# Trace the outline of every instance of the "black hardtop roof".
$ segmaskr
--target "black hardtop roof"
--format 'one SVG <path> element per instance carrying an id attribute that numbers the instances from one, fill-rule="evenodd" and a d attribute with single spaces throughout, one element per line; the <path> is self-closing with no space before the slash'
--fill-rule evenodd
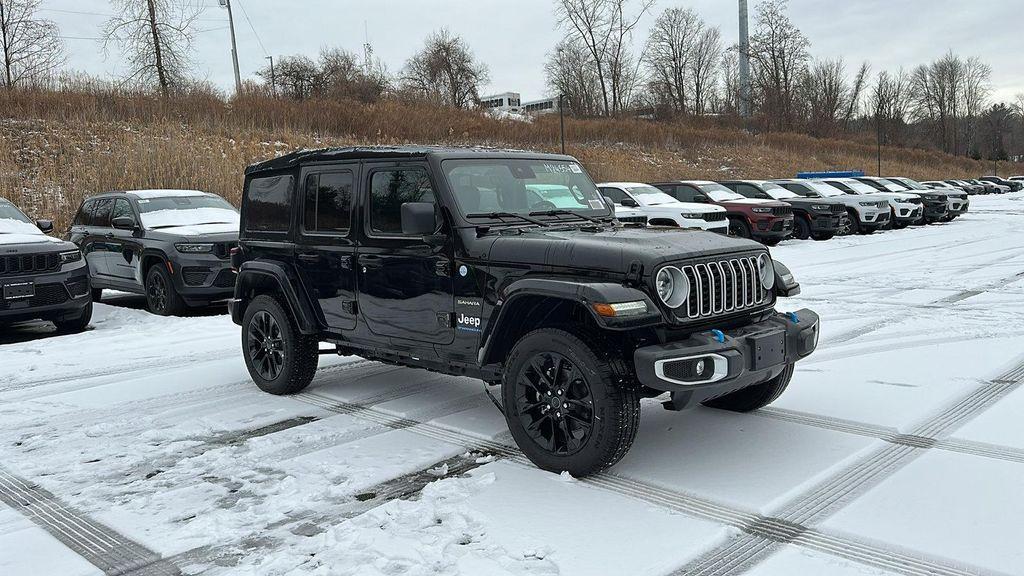
<path id="1" fill-rule="evenodd" d="M 433 157 L 442 159 L 503 158 L 511 159 L 520 158 L 533 158 L 551 160 L 576 160 L 569 156 L 520 150 L 483 147 L 408 146 L 364 146 L 360 147 L 342 147 L 300 150 L 272 159 L 250 165 L 245 170 L 246 175 L 260 172 L 290 169 L 308 163 L 336 160 L 361 159 L 385 159 L 422 158 Z"/>

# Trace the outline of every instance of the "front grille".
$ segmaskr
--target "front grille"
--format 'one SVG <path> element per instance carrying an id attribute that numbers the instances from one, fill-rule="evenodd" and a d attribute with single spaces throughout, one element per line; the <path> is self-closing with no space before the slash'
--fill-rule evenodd
<path id="1" fill-rule="evenodd" d="M 8 275 L 38 273 L 54 271 L 60 268 L 60 258 L 59 253 L 53 252 L 53 253 L 18 255 L 9 255 L 0 257 L 0 275 Z"/>
<path id="2" fill-rule="evenodd" d="M 846 212 L 846 208 L 845 205 L 839 204 L 835 204 L 831 206 L 831 212 L 834 214 L 842 214 Z"/>
<path id="3" fill-rule="evenodd" d="M 890 214 L 887 212 L 882 212 L 877 215 L 876 221 L 879 222 L 887 221 L 889 218 Z"/>
<path id="4" fill-rule="evenodd" d="M 788 206 L 783 207 L 772 207 L 772 215 L 777 216 L 784 216 L 791 215 L 793 212 L 792 207 Z"/>
<path id="5" fill-rule="evenodd" d="M 756 263 L 757 255 L 682 266 L 680 268 L 690 283 L 690 291 L 686 306 L 677 310 L 677 315 L 692 319 L 707 318 L 715 315 L 731 313 L 754 307 L 766 303 L 769 298 L 768 292 L 762 288 Z"/>
<path id="6" fill-rule="evenodd" d="M 238 246 L 238 242 L 223 242 L 219 243 L 214 243 L 212 253 L 219 258 L 224 259 L 229 258 L 231 249 Z"/>
<path id="7" fill-rule="evenodd" d="M 925 202 L 931 204 L 940 204 L 938 203 L 944 204 L 947 202 L 947 198 L 944 194 L 940 196 L 934 196 L 925 198 Z"/>
<path id="8" fill-rule="evenodd" d="M 234 287 L 236 278 L 236 275 L 234 271 L 230 269 L 222 269 L 215 278 L 213 285 L 220 288 Z"/>
<path id="9" fill-rule="evenodd" d="M 703 220 L 707 222 L 712 222 L 723 221 L 727 219 L 726 212 L 709 212 L 703 214 Z"/>
<path id="10" fill-rule="evenodd" d="M 206 267 L 182 267 L 182 276 L 185 284 L 191 286 L 199 286 L 204 284 L 210 272 L 210 269 Z"/>
<path id="11" fill-rule="evenodd" d="M 65 284 L 72 297 L 78 297 L 83 296 L 88 292 L 89 288 L 88 281 L 84 278 L 81 279 L 70 281 Z"/>
<path id="12" fill-rule="evenodd" d="M 9 309 L 11 304 L 28 301 L 30 307 L 38 307 L 55 305 L 63 303 L 69 299 L 69 295 L 63 284 L 37 284 L 35 287 L 35 294 L 31 298 L 16 300 L 0 300 L 0 310 L 5 310 Z"/>
<path id="13" fill-rule="evenodd" d="M 648 220 L 647 216 L 630 216 L 626 217 L 617 217 L 618 220 L 623 223 L 639 223 L 646 224 Z"/>
<path id="14" fill-rule="evenodd" d="M 914 197 L 909 199 L 901 201 L 903 202 L 920 205 L 921 203 L 922 205 L 922 199 L 919 197 Z"/>

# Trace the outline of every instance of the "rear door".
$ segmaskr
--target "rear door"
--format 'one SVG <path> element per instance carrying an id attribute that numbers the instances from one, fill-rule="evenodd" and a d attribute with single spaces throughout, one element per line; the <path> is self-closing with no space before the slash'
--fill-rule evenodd
<path id="1" fill-rule="evenodd" d="M 336 331 L 353 329 L 356 324 L 355 272 L 354 268 L 355 244 L 351 232 L 353 197 L 359 167 L 358 163 L 306 167 L 300 175 L 301 205 L 300 233 L 296 245 L 296 263 L 305 285 L 312 292 L 311 297 L 318 301 L 325 323 L 329 329 Z"/>
<path id="2" fill-rule="evenodd" d="M 359 314 L 372 334 L 380 337 L 411 340 L 418 344 L 446 344 L 454 341 L 453 246 L 450 236 L 445 242 L 428 244 L 423 237 L 404 235 L 401 226 L 401 205 L 406 202 L 436 202 L 435 190 L 426 163 L 418 162 L 365 163 L 361 180 L 362 206 L 360 210 L 363 222 L 357 257 Z"/>

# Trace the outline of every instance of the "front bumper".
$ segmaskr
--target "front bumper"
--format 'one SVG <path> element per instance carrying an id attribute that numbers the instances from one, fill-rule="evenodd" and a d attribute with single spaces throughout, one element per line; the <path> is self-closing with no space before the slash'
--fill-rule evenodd
<path id="1" fill-rule="evenodd" d="M 91 285 L 87 267 L 83 265 L 73 270 L 22 276 L 8 276 L 0 277 L 0 322 L 15 322 L 40 319 L 45 320 L 70 320 L 80 317 L 86 307 L 91 301 Z M 18 284 L 29 282 L 34 283 L 34 295 L 26 298 L 3 299 L 3 285 Z"/>
<path id="2" fill-rule="evenodd" d="M 967 212 L 969 208 L 969 200 L 956 199 L 948 201 L 946 217 L 949 218 L 955 217 L 963 214 Z"/>
<path id="3" fill-rule="evenodd" d="M 864 208 L 862 207 L 858 214 L 861 225 L 872 226 L 882 225 L 887 222 L 890 214 L 889 210 L 885 210 L 873 208 Z"/>
<path id="4" fill-rule="evenodd" d="M 807 356 L 815 350 L 819 334 L 819 316 L 807 308 L 790 314 L 777 313 L 766 320 L 736 329 L 720 332 L 700 332 L 683 340 L 638 348 L 634 352 L 634 364 L 639 382 L 652 390 L 673 392 L 673 403 L 679 408 L 712 399 L 746 387 L 762 383 L 780 374 L 787 365 Z M 704 370 L 691 377 L 693 364 L 704 359 Z"/>
<path id="5" fill-rule="evenodd" d="M 810 213 L 810 224 L 812 233 L 835 233 L 839 231 L 843 224 L 843 219 L 846 214 L 834 213 L 824 214 Z"/>
<path id="6" fill-rule="evenodd" d="M 687 219 L 685 218 L 681 220 L 682 228 L 698 229 L 726 234 L 728 230 L 729 222 L 727 219 L 716 221 L 708 221 L 701 219 Z"/>
<path id="7" fill-rule="evenodd" d="M 787 216 L 781 217 L 770 216 L 752 220 L 752 236 L 756 238 L 784 238 L 788 236 L 792 233 L 794 224 L 793 216 Z"/>
<path id="8" fill-rule="evenodd" d="M 938 221 L 945 217 L 948 211 L 948 206 L 946 202 L 938 202 L 936 203 L 926 203 L 924 206 L 923 220 L 931 222 Z"/>
<path id="9" fill-rule="evenodd" d="M 915 222 L 921 219 L 923 207 L 919 205 L 909 204 L 896 204 L 893 209 L 896 215 L 896 221 L 900 224 L 907 224 Z"/>
<path id="10" fill-rule="evenodd" d="M 197 305 L 232 298 L 236 273 L 232 270 L 230 260 L 221 258 L 211 254 L 182 254 L 178 253 L 172 261 L 173 272 L 172 278 L 179 295 L 190 305 Z"/>

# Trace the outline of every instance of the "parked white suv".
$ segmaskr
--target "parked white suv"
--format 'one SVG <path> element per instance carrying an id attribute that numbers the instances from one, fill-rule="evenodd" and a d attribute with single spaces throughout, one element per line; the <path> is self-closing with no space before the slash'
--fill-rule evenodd
<path id="1" fill-rule="evenodd" d="M 846 193 L 851 194 L 886 200 L 890 209 L 886 224 L 899 228 L 918 222 L 913 217 L 915 209 L 923 209 L 923 203 L 920 195 L 904 192 L 883 192 L 857 179 L 851 178 L 828 178 L 821 181 Z"/>
<path id="2" fill-rule="evenodd" d="M 788 190 L 806 198 L 814 198 L 831 199 L 841 202 L 847 209 L 846 221 L 842 223 L 840 234 L 847 234 L 864 232 L 877 229 L 879 225 L 879 214 L 888 209 L 888 199 L 881 196 L 871 197 L 849 194 L 842 190 L 819 180 L 805 179 L 780 179 L 772 181 Z M 879 207 L 881 201 L 886 201 L 886 206 Z M 914 218 L 920 217 L 919 212 Z"/>
<path id="3" fill-rule="evenodd" d="M 637 209 L 646 215 L 648 225 L 701 229 L 726 234 L 728 233 L 728 221 L 725 208 L 707 204 L 681 202 L 657 188 L 643 183 L 622 182 L 598 183 L 600 192 L 615 204 L 616 217 L 625 222 L 626 213 Z"/>

